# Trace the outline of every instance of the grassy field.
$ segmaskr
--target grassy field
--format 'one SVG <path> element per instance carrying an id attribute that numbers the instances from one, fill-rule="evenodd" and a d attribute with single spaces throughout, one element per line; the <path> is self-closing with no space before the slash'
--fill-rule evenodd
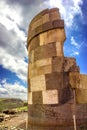
<path id="1" fill-rule="evenodd" d="M 4 111 L 3 110 L 17 108 L 19 110 L 27 110 L 27 103 L 26 103 L 20 99 L 10 98 L 0 98 L 0 112 Z"/>

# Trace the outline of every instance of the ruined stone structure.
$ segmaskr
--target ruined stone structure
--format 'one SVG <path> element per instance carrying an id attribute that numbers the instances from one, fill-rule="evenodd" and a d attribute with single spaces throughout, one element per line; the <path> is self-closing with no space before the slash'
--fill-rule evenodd
<path id="1" fill-rule="evenodd" d="M 29 88 L 28 89 L 28 130 L 73 130 L 73 114 L 76 114 L 76 118 L 77 128 L 80 129 L 80 127 L 86 127 L 87 121 L 87 104 L 80 104 L 83 103 L 87 103 L 87 85 L 86 87 L 87 81 L 87 76 L 83 75 L 80 75 L 80 71 L 78 66 L 77 66 L 75 58 L 68 57 L 64 57 L 63 49 L 63 45 L 66 38 L 64 27 L 64 22 L 61 18 L 60 16 L 59 9 L 55 8 L 51 9 L 47 9 L 41 12 L 33 18 L 33 19 L 30 24 L 29 29 L 27 42 L 28 44 L 27 45 L 29 57 L 28 79 Z M 74 95 L 73 90 L 74 88 L 76 93 L 75 95 L 77 104 L 75 106 L 74 101 Z"/>

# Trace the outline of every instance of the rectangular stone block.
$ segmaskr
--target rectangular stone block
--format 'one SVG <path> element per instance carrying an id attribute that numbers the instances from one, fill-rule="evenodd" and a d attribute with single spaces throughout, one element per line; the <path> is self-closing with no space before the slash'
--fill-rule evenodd
<path id="1" fill-rule="evenodd" d="M 79 104 L 83 103 L 81 104 L 85 103 L 83 104 L 87 103 L 87 89 L 85 89 L 77 88 L 76 91 L 76 98 L 75 96 L 76 100 L 76 103 L 81 103 Z"/>
<path id="2" fill-rule="evenodd" d="M 33 50 L 36 49 L 39 45 L 39 36 L 35 37 L 31 40 L 31 41 L 29 45 L 29 49 L 28 51 L 29 53 Z"/>
<path id="3" fill-rule="evenodd" d="M 80 83 L 79 88 L 86 89 L 87 89 L 87 75 L 83 74 L 81 74 L 79 75 L 80 79 Z"/>
<path id="4" fill-rule="evenodd" d="M 64 61 L 63 57 L 59 56 L 54 56 L 56 57 L 52 57 L 52 71 L 55 72 L 63 72 L 63 59 Z"/>
<path id="5" fill-rule="evenodd" d="M 36 34 L 36 30 L 31 30 L 33 31 L 30 30 L 29 34 L 27 35 L 29 35 L 28 39 L 27 43 L 28 41 L 28 47 L 31 40 Z"/>
<path id="6" fill-rule="evenodd" d="M 63 73 L 49 73 L 51 74 L 47 74 L 45 75 L 46 83 L 46 90 L 51 90 L 56 89 L 56 90 L 64 88 L 63 87 Z"/>
<path id="7" fill-rule="evenodd" d="M 35 68 L 31 69 L 33 70 L 29 69 L 29 78 L 35 77 L 36 76 L 43 75 L 48 73 L 52 73 L 52 65 L 46 65 L 46 66 Z"/>
<path id="8" fill-rule="evenodd" d="M 33 91 L 31 92 L 36 91 L 41 91 L 46 90 L 46 86 L 45 75 L 39 75 L 41 76 L 37 76 L 30 79 L 30 91 Z"/>
<path id="9" fill-rule="evenodd" d="M 66 88 L 60 89 L 58 90 L 59 94 L 59 103 L 62 104 L 66 103 L 67 102 L 72 99 L 73 94 L 71 89 L 68 85 Z"/>
<path id="10" fill-rule="evenodd" d="M 59 42 L 56 42 L 56 50 L 57 56 L 63 56 L 63 43 Z"/>
<path id="11" fill-rule="evenodd" d="M 45 59 L 39 60 L 31 64 L 29 64 L 29 78 L 31 78 L 35 76 L 41 75 L 47 73 L 51 73 L 52 71 L 52 58 L 49 58 Z"/>
<path id="12" fill-rule="evenodd" d="M 47 58 L 45 59 L 39 60 L 35 62 L 35 66 L 38 67 L 40 67 L 50 65 L 52 64 L 52 58 Z"/>
<path id="13" fill-rule="evenodd" d="M 42 25 L 39 26 L 35 29 L 36 33 L 36 35 L 40 33 L 42 33 L 43 27 L 42 29 Z"/>
<path id="14" fill-rule="evenodd" d="M 29 116 L 35 117 L 36 118 L 37 117 L 42 118 L 44 113 L 43 110 L 45 111 L 43 104 L 30 104 L 32 105 L 28 105 L 29 111 L 28 112 Z"/>
<path id="15" fill-rule="evenodd" d="M 32 99 L 32 92 L 29 92 L 28 95 L 28 104 L 33 104 Z"/>
<path id="16" fill-rule="evenodd" d="M 32 50 L 29 55 L 29 64 L 32 64 L 34 61 L 34 50 Z"/>
<path id="17" fill-rule="evenodd" d="M 60 29 L 55 29 L 49 30 L 46 32 L 42 33 L 39 35 L 40 39 L 40 45 L 44 45 L 52 42 L 57 42 L 61 43 L 61 50 L 63 47 L 63 43 L 66 38 L 65 32 L 64 29 L 60 28 L 62 29 L 58 28 Z"/>
<path id="18" fill-rule="evenodd" d="M 42 91 L 38 91 L 36 92 L 32 92 L 32 98 L 33 104 L 43 104 L 43 100 Z"/>
<path id="19" fill-rule="evenodd" d="M 39 26 L 42 25 L 42 17 L 40 18 L 33 23 L 31 29 L 32 30 L 33 30 Z"/>
<path id="20" fill-rule="evenodd" d="M 71 72 L 70 74 L 69 72 L 69 80 L 71 87 L 71 88 L 76 89 L 74 88 L 79 88 L 80 82 L 80 74 L 75 72 Z"/>
<path id="21" fill-rule="evenodd" d="M 47 90 L 42 92 L 43 98 L 43 104 L 58 104 L 58 90 Z"/>
<path id="22" fill-rule="evenodd" d="M 40 60 L 46 58 L 51 58 L 52 56 L 56 56 L 56 43 L 49 43 L 49 44 L 42 46 L 39 47 L 35 49 L 34 54 L 34 61 Z"/>
<path id="23" fill-rule="evenodd" d="M 48 40 L 46 39 L 48 39 L 47 36 L 47 32 L 43 32 L 45 33 L 41 33 L 39 36 L 40 42 L 40 46 L 42 46 L 46 44 Z"/>
<path id="24" fill-rule="evenodd" d="M 53 28 L 59 28 L 57 27 L 61 28 L 64 28 L 64 20 L 56 20 L 52 22 Z"/>
<path id="25" fill-rule="evenodd" d="M 47 31 L 50 29 L 53 29 L 52 22 L 46 22 L 48 23 L 44 23 L 42 26 L 43 33 L 45 31 Z"/>
<path id="26" fill-rule="evenodd" d="M 64 60 L 64 71 L 66 72 L 70 71 L 68 72 L 74 72 L 75 74 L 75 72 L 79 73 L 80 72 L 79 68 L 80 67 L 76 65 L 76 61 L 75 58 L 73 58 L 65 57 Z"/>
<path id="27" fill-rule="evenodd" d="M 49 14 L 49 13 L 42 16 L 43 22 L 43 24 L 50 21 Z"/>
<path id="28" fill-rule="evenodd" d="M 54 11 L 50 13 L 51 21 L 55 20 L 60 19 L 60 14 L 56 11 Z"/>

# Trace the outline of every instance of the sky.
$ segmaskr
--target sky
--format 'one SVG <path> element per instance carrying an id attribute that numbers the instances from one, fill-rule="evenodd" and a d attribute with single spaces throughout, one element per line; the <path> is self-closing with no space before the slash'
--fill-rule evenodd
<path id="1" fill-rule="evenodd" d="M 75 57 L 76 59 L 77 64 L 80 68 L 80 72 L 83 74 L 87 74 L 87 0 L 0 0 L 0 98 L 20 98 L 24 100 L 28 99 L 27 98 L 27 86 L 28 58 L 28 54 L 26 46 L 27 44 L 27 35 L 29 24 L 33 17 L 38 13 L 44 9 L 49 8 L 58 7 L 60 11 L 61 15 L 61 17 L 65 22 L 66 40 L 64 44 L 64 56 Z"/>

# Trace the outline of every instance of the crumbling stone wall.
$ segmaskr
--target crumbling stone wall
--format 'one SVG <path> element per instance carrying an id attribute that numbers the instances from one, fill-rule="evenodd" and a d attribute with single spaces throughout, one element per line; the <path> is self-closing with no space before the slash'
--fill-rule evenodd
<path id="1" fill-rule="evenodd" d="M 79 67 L 77 66 L 75 58 L 64 57 L 63 49 L 63 45 L 66 38 L 64 27 L 64 22 L 61 18 L 60 16 L 59 9 L 55 8 L 51 9 L 47 9 L 41 12 L 36 16 L 34 18 L 31 22 L 29 28 L 27 44 L 28 52 L 29 56 L 28 75 L 28 82 L 29 86 L 28 91 L 28 130 L 72 130 L 73 128 L 73 121 L 72 117 L 73 113 L 73 101 L 74 97 L 73 92 L 73 83 L 71 82 L 74 82 L 72 77 L 73 73 L 75 73 L 80 74 L 79 69 Z M 76 106 L 77 120 L 77 126 L 87 124 L 87 105 L 81 105 L 81 104 Z M 83 107 L 84 111 L 82 109 Z"/>

